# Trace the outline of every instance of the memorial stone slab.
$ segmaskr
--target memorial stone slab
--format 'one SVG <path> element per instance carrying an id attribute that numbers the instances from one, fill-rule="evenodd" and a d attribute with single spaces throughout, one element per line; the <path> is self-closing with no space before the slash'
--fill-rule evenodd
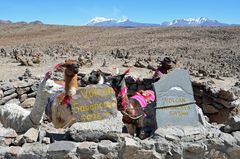
<path id="1" fill-rule="evenodd" d="M 117 104 L 114 90 L 110 87 L 106 85 L 89 85 L 91 86 L 79 88 L 76 93 L 77 94 L 72 97 L 71 103 L 73 111 L 74 114 L 77 120 L 77 122 L 88 122 L 92 121 L 101 120 L 117 116 Z"/>
<path id="2" fill-rule="evenodd" d="M 193 91 L 190 79 L 190 77 L 187 70 L 179 69 L 175 69 L 177 70 L 174 70 L 168 74 L 163 76 L 158 82 L 154 83 L 154 85 L 156 93 L 157 101 L 156 114 L 157 126 L 159 127 L 179 125 L 186 126 L 196 126 L 200 125 L 199 119 L 193 94 Z"/>
<path id="3" fill-rule="evenodd" d="M 71 138 L 75 141 L 79 142 L 86 141 L 98 141 L 106 139 L 106 140 L 114 138 L 116 133 L 121 133 L 123 125 L 122 120 L 122 115 L 117 109 L 117 104 L 114 90 L 110 87 L 106 85 L 92 85 L 87 87 L 81 88 L 78 89 L 76 94 L 73 98 L 71 102 L 73 111 L 76 118 L 78 122 L 72 125 L 69 130 Z"/>

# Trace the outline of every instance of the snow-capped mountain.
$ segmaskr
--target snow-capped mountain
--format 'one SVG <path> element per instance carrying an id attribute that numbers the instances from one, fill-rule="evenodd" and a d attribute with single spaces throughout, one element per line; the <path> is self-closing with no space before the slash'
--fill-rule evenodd
<path id="1" fill-rule="evenodd" d="M 219 22 L 216 20 L 211 20 L 207 18 L 202 17 L 200 18 L 195 18 L 181 19 L 177 19 L 170 22 L 164 22 L 161 24 L 152 24 L 144 23 L 134 22 L 128 19 L 116 20 L 118 19 L 110 19 L 102 17 L 97 17 L 93 19 L 86 25 L 88 26 L 92 26 L 111 27 L 145 27 L 164 26 L 229 26 L 230 24 L 223 23 Z"/>
<path id="2" fill-rule="evenodd" d="M 216 20 L 211 20 L 207 18 L 202 17 L 200 18 L 195 18 L 181 19 L 177 19 L 170 22 L 164 22 L 160 25 L 165 26 L 228 26 L 228 24 L 223 23 L 219 22 Z"/>
<path id="3" fill-rule="evenodd" d="M 143 23 L 135 22 L 131 21 L 128 19 L 127 18 L 118 20 L 116 19 L 110 19 L 102 17 L 97 17 L 91 20 L 90 21 L 87 25 L 88 26 L 94 26 L 111 27 L 143 27 L 156 26 L 160 26 L 160 24 L 153 24 Z"/>

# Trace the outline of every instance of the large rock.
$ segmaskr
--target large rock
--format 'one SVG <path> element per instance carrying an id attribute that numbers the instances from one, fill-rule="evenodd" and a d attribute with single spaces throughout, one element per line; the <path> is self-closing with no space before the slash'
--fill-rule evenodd
<path id="1" fill-rule="evenodd" d="M 75 143 L 74 142 L 66 141 L 56 141 L 56 142 L 49 145 L 47 158 L 51 159 L 55 159 L 64 158 L 64 156 L 71 152 L 73 150 L 77 147 Z"/>
<path id="2" fill-rule="evenodd" d="M 188 71 L 181 69 L 176 69 L 166 75 L 163 75 L 160 80 L 155 83 L 154 83 L 156 95 L 156 101 L 157 105 L 156 110 L 156 114 L 157 126 L 160 127 L 165 127 L 174 125 L 191 126 L 201 126 L 201 121 L 198 115 L 197 108 L 196 110 L 197 107 L 194 100 L 193 91 Z"/>
<path id="3" fill-rule="evenodd" d="M 110 87 L 106 85 L 92 85 L 83 88 L 79 88 L 76 93 L 72 98 L 71 103 L 74 115 L 75 115 L 77 121 L 80 122 L 88 122 L 105 119 L 110 118 L 117 116 L 117 112 L 116 106 L 117 104 L 114 90 Z"/>
<path id="4" fill-rule="evenodd" d="M 76 141 L 98 141 L 103 139 L 107 139 L 106 140 L 115 138 L 115 133 L 121 133 L 122 131 L 123 124 L 122 121 L 122 114 L 119 112 L 118 112 L 116 117 L 109 118 L 101 120 L 89 122 L 80 122 L 76 123 L 71 126 L 69 131 L 72 138 Z"/>
<path id="5" fill-rule="evenodd" d="M 76 93 L 72 98 L 71 103 L 73 111 L 75 117 L 78 122 L 71 126 L 70 130 L 70 134 L 72 138 L 76 141 L 98 141 L 101 139 L 110 139 L 114 138 L 114 133 L 118 133 L 122 132 L 122 114 L 117 110 L 117 106 L 115 94 L 114 90 L 110 87 L 106 85 L 92 85 L 85 88 L 79 88 Z"/>
<path id="6" fill-rule="evenodd" d="M 158 128 L 153 136 L 160 136 L 165 138 L 171 141 L 177 140 L 181 140 L 180 139 L 184 141 L 184 140 L 186 141 L 188 139 L 193 141 L 196 136 L 201 137 L 200 134 L 207 136 L 205 135 L 209 132 L 208 131 L 205 127 L 201 126 L 197 127 L 185 126 L 171 126 L 163 128 Z"/>
<path id="7" fill-rule="evenodd" d="M 47 145 L 36 142 L 37 143 L 27 143 L 22 146 L 22 151 L 19 155 L 18 158 L 21 159 L 40 159 L 47 158 L 47 153 L 48 147 Z"/>

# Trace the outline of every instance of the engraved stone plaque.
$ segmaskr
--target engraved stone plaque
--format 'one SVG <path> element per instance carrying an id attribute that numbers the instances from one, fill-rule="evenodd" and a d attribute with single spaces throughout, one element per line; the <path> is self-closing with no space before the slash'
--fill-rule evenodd
<path id="1" fill-rule="evenodd" d="M 115 94 L 114 90 L 110 87 L 106 85 L 89 85 L 91 86 L 80 88 L 78 89 L 76 93 L 77 94 L 72 97 L 71 103 L 73 111 L 74 114 L 78 122 L 88 122 L 92 121 L 101 120 L 117 116 L 117 106 Z"/>
<path id="2" fill-rule="evenodd" d="M 189 126 L 197 126 L 200 124 L 193 93 L 190 77 L 187 70 L 180 69 L 176 69 L 161 78 L 158 82 L 154 83 L 156 94 L 157 99 L 156 114 L 157 125 L 158 127 L 178 125 Z"/>

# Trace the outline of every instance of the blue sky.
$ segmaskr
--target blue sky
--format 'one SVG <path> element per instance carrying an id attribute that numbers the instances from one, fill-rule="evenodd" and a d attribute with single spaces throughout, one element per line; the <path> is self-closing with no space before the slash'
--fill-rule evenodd
<path id="1" fill-rule="evenodd" d="M 14 22 L 21 21 L 28 21 L 40 20 L 48 24 L 82 25 L 86 24 L 91 18 L 98 17 L 115 18 L 117 19 L 128 18 L 133 21 L 159 24 L 165 21 L 170 21 L 179 18 L 192 18 L 205 17 L 227 23 L 232 24 L 240 24 L 240 0 L 0 0 L 0 19 L 5 20 L 10 20 Z"/>

